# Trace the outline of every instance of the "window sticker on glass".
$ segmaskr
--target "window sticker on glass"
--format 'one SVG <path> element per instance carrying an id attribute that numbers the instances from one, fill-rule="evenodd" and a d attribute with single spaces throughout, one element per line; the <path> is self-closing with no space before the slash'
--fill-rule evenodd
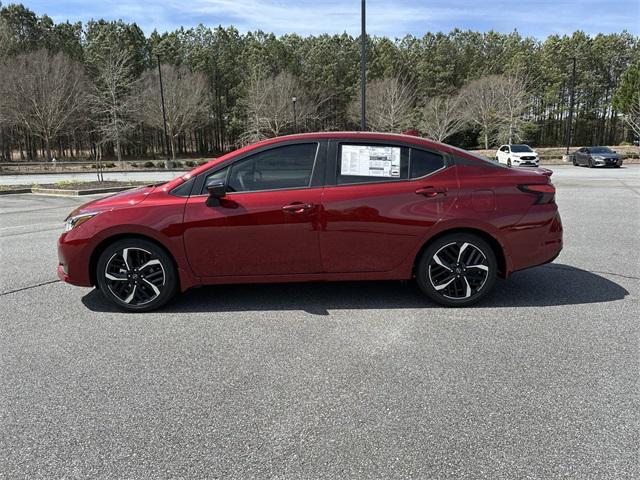
<path id="1" fill-rule="evenodd" d="M 400 177 L 401 147 L 372 146 L 352 145 L 342 145 L 341 154 L 341 175 L 350 176 L 363 176 L 386 177 L 396 178 Z"/>

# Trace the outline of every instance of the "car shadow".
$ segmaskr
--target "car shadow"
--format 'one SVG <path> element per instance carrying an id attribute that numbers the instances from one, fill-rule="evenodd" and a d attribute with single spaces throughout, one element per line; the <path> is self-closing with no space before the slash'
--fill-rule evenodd
<path id="1" fill-rule="evenodd" d="M 423 295 L 414 282 L 379 281 L 375 282 L 329 282 L 209 286 L 192 289 L 178 296 L 161 310 L 165 312 L 230 312 L 298 310 L 317 315 L 329 315 L 329 310 L 350 309 L 356 310 L 369 309 L 433 308 L 439 307 Z M 508 281 L 498 281 L 492 293 L 474 308 L 491 308 L 570 305 L 607 302 L 623 299 L 629 292 L 618 284 L 598 274 L 561 264 L 551 264 L 515 273 Z M 94 289 L 82 298 L 84 305 L 92 311 L 110 312 L 121 311 L 104 298 L 100 292 Z"/>

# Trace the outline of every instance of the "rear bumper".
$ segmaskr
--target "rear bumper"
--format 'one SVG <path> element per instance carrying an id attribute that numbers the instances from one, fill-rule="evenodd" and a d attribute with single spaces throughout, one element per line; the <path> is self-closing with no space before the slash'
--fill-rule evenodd
<path id="1" fill-rule="evenodd" d="M 528 214 L 526 222 L 522 222 L 512 228 L 508 236 L 511 255 L 510 273 L 520 270 L 551 262 L 559 255 L 563 247 L 563 228 L 561 218 L 556 208 L 549 218 L 549 212 L 537 212 Z M 546 219 L 537 217 L 547 217 Z"/>

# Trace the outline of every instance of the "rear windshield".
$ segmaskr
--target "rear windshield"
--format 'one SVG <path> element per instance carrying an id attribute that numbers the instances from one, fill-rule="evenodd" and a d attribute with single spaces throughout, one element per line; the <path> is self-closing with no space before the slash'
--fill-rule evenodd
<path id="1" fill-rule="evenodd" d="M 532 152 L 532 149 L 527 145 L 511 145 L 511 151 L 515 153 L 519 153 Z"/>

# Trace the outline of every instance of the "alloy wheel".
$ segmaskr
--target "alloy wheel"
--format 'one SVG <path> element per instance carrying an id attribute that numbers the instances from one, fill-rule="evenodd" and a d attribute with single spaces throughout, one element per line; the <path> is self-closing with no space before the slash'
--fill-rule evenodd
<path id="1" fill-rule="evenodd" d="M 448 299 L 457 300 L 467 299 L 477 294 L 484 286 L 489 276 L 489 262 L 481 249 L 469 242 L 452 242 L 441 247 L 431 258 L 428 265 L 428 277 L 432 286 L 439 294 Z"/>
<path id="2" fill-rule="evenodd" d="M 134 306 L 141 306 L 149 303 L 159 297 L 165 287 L 166 281 L 166 275 L 165 270 L 159 258 L 147 250 L 135 247 L 117 250 L 107 261 L 104 273 L 104 277 L 106 285 L 112 294 L 123 303 Z"/>

